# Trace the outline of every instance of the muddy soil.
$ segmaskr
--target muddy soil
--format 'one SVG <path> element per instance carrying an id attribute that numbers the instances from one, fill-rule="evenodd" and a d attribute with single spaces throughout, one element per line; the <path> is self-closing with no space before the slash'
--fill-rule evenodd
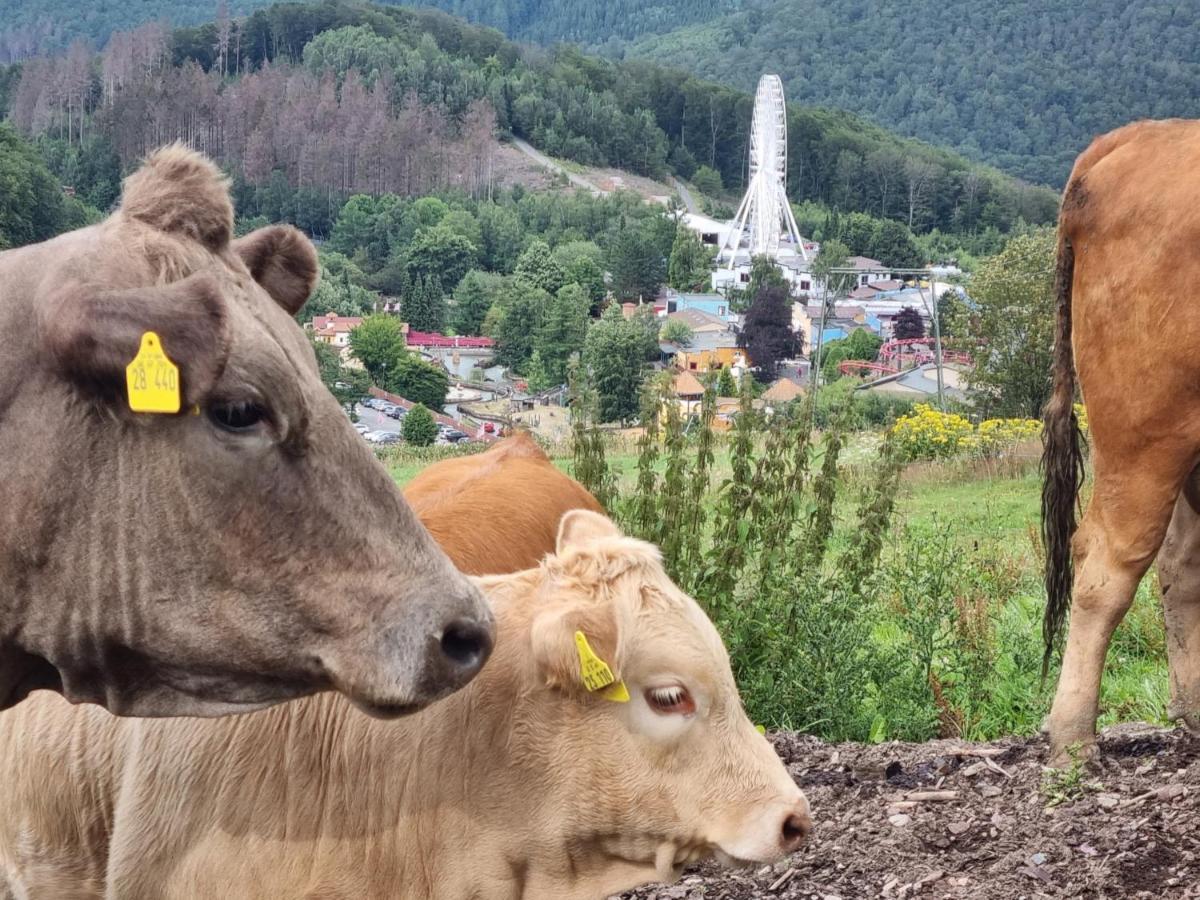
<path id="1" fill-rule="evenodd" d="M 688 872 L 675 885 L 647 887 L 623 896 L 640 900 L 742 900 L 749 898 L 840 900 L 856 898 L 961 898 L 1007 900 L 1043 898 L 1200 898 L 1200 741 L 1180 730 L 1165 730 L 1143 725 L 1120 725 L 1103 733 L 1094 766 L 1055 776 L 1046 772 L 1047 746 L 1041 738 L 1010 738 L 982 745 L 940 740 L 923 744 L 835 745 L 787 732 L 770 737 L 813 806 L 816 831 L 808 848 L 779 865 L 732 872 L 708 865 Z"/>

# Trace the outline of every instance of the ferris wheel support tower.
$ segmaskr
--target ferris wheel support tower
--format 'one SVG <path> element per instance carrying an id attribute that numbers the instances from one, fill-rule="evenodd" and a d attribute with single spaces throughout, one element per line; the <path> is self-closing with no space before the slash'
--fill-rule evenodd
<path id="1" fill-rule="evenodd" d="M 729 231 L 717 255 L 717 265 L 735 266 L 744 242 L 751 257 L 765 255 L 775 258 L 779 256 L 781 239 L 786 237 L 799 259 L 808 262 L 809 258 L 786 195 L 787 139 L 786 111 L 781 80 L 778 75 L 762 75 L 757 88 L 750 137 L 749 184 Z"/>

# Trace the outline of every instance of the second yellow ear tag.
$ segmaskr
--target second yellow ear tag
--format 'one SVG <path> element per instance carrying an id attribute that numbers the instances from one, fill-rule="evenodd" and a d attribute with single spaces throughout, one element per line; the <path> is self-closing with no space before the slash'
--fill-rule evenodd
<path id="1" fill-rule="evenodd" d="M 584 634 L 580 631 L 575 631 L 574 636 L 580 661 L 581 679 L 589 692 L 598 692 L 606 699 L 616 702 L 629 702 L 629 692 L 623 682 L 616 679 L 610 667 L 591 648 Z"/>
<path id="2" fill-rule="evenodd" d="M 128 397 L 130 407 L 134 412 L 155 413 L 177 413 L 181 405 L 178 368 L 166 355 L 157 334 L 148 330 L 142 336 L 138 353 L 126 369 Z"/>

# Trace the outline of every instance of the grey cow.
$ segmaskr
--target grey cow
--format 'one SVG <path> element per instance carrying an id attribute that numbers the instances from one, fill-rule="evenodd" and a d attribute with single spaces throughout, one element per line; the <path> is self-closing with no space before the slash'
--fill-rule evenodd
<path id="1" fill-rule="evenodd" d="M 106 221 L 0 257 L 0 363 L 0 710 L 19 702 L 33 689 L 50 689 L 126 716 L 215 715 L 245 711 L 322 690 L 338 689 L 361 707 L 383 716 L 410 712 L 466 684 L 486 661 L 492 642 L 492 618 L 477 590 L 450 565 L 321 382 L 310 346 L 291 317 L 315 287 L 319 268 L 312 244 L 294 228 L 276 225 L 233 240 L 233 212 L 226 182 L 210 160 L 177 145 L 158 151 L 126 181 L 120 207 Z M 179 413 L 153 414 L 131 411 L 125 371 L 149 331 L 178 369 Z"/>

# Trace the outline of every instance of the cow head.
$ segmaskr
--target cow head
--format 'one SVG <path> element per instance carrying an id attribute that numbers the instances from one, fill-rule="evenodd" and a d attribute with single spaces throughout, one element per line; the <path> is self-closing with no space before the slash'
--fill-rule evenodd
<path id="1" fill-rule="evenodd" d="M 654 547 L 622 536 L 608 519 L 590 511 L 573 511 L 562 519 L 556 556 L 543 563 L 544 579 L 530 627 L 531 651 L 537 679 L 559 698 L 552 705 L 560 721 L 520 726 L 523 734 L 536 729 L 548 743 L 549 765 L 562 774 L 555 827 L 565 827 L 576 845 L 600 844 L 605 855 L 654 866 L 659 878 L 668 879 L 686 862 L 712 855 L 729 864 L 771 862 L 798 848 L 810 828 L 809 805 L 766 739 L 755 728 L 743 710 L 723 643 L 706 614 L 666 577 Z M 622 702 L 612 688 L 589 690 L 582 680 L 577 632 L 624 686 L 628 699 Z"/>
<path id="2" fill-rule="evenodd" d="M 232 211 L 225 182 L 207 159 L 176 146 L 159 152 L 127 181 L 120 209 L 101 225 L 19 253 L 17 272 L 40 268 L 35 292 L 39 347 L 0 433 L 0 449 L 19 449 L 2 524 L 13 525 L 0 560 L 0 593 L 13 593 L 21 614 L 15 629 L 0 625 L 0 650 L 16 647 L 0 665 L 0 709 L 37 687 L 59 689 L 71 700 L 96 702 L 121 715 L 211 715 L 247 710 L 319 690 L 339 689 L 367 710 L 390 715 L 412 711 L 464 685 L 491 651 L 492 620 L 476 588 L 455 570 L 414 517 L 398 490 L 320 381 L 312 348 L 292 318 L 318 280 L 317 259 L 310 241 L 290 227 L 275 226 L 232 240 Z M 180 411 L 175 414 L 134 413 L 126 396 L 126 370 L 146 332 L 154 332 L 179 371 Z"/>

